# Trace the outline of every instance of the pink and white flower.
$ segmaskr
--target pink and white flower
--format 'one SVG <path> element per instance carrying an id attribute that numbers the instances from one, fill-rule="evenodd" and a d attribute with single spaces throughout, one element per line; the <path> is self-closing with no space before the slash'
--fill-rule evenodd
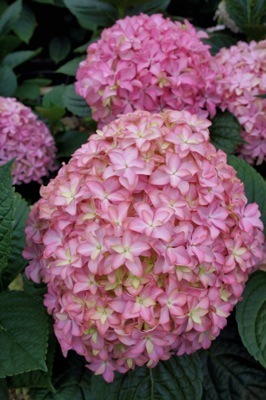
<path id="1" fill-rule="evenodd" d="M 161 360 L 166 360 L 173 354 L 191 353 L 200 348 L 208 348 L 225 325 L 227 317 L 241 297 L 247 278 L 263 258 L 263 228 L 257 204 L 247 205 L 244 189 L 233 168 L 226 163 L 226 155 L 221 151 L 217 151 L 209 141 L 208 122 L 186 112 L 168 110 L 156 115 L 143 110 L 121 116 L 90 137 L 90 141 L 75 152 L 68 164 L 63 166 L 54 180 L 41 189 L 42 198 L 35 204 L 31 212 L 26 230 L 27 244 L 23 255 L 30 261 L 25 273 L 37 283 L 41 279 L 48 284 L 48 293 L 45 297 L 45 304 L 55 320 L 55 332 L 64 353 L 72 349 L 86 358 L 89 368 L 109 382 L 113 380 L 115 370 L 123 373 L 137 365 L 153 367 Z M 146 142 L 132 142 L 132 135 L 140 131 Z M 188 132 L 192 140 L 183 141 L 184 132 Z M 146 132 L 152 125 L 156 131 L 155 135 Z M 150 161 L 144 161 L 148 148 Z M 178 180 L 170 178 L 177 171 Z M 106 167 L 98 169 L 99 164 Z"/>
<path id="2" fill-rule="evenodd" d="M 113 120 L 117 115 L 131 112 L 137 109 L 141 109 L 153 112 L 158 112 L 166 107 L 175 110 L 187 110 L 194 114 L 199 113 L 203 116 L 214 115 L 219 98 L 216 94 L 215 80 L 217 72 L 217 68 L 214 60 L 209 51 L 209 47 L 200 40 L 209 36 L 202 31 L 198 31 L 187 21 L 182 23 L 165 18 L 159 14 L 149 15 L 141 14 L 119 20 L 110 28 L 104 29 L 99 40 L 88 47 L 86 59 L 80 63 L 77 73 L 76 91 L 80 96 L 84 97 L 91 108 L 93 117 L 101 126 Z M 137 140 L 138 144 L 146 140 L 146 134 L 149 138 L 149 130 L 142 138 L 140 129 Z"/>
<path id="3" fill-rule="evenodd" d="M 219 51 L 215 58 L 220 68 L 220 75 L 217 80 L 217 93 L 220 97 L 221 105 L 222 110 L 228 110 L 235 115 L 242 127 L 241 133 L 244 143 L 239 148 L 239 154 L 250 163 L 260 164 L 266 160 L 266 99 L 258 96 L 266 93 L 266 40 L 258 42 L 252 41 L 249 43 L 241 42 L 229 48 L 224 48 Z"/>
<path id="4" fill-rule="evenodd" d="M 34 114 L 30 108 L 24 105 L 14 98 L 8 98 L 0 97 L 0 166 L 14 158 L 15 160 L 12 169 L 13 180 L 14 184 L 28 183 L 32 181 L 36 181 L 42 184 L 42 178 L 52 171 L 56 169 L 55 158 L 56 149 L 54 140 L 47 126 L 42 121 L 37 119 L 37 115 Z"/>

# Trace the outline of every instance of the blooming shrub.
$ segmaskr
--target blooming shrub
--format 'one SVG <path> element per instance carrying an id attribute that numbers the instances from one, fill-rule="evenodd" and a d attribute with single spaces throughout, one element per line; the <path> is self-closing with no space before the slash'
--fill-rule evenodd
<path id="1" fill-rule="evenodd" d="M 205 117 L 209 114 L 213 117 L 218 99 L 215 89 L 216 66 L 207 46 L 200 41 L 208 35 L 202 31 L 198 31 L 187 21 L 183 24 L 166 19 L 159 14 L 149 16 L 142 14 L 138 16 L 129 17 L 119 20 L 110 28 L 103 30 L 100 40 L 90 45 L 87 50 L 87 58 L 80 63 L 77 73 L 76 91 L 80 96 L 84 97 L 91 108 L 93 117 L 98 122 L 100 127 L 114 119 L 118 114 L 131 112 L 137 109 L 141 109 L 153 112 L 158 112 L 165 108 L 177 110 L 185 109 L 193 113 L 198 113 Z"/>
<path id="2" fill-rule="evenodd" d="M 37 117 L 30 108 L 25 106 L 14 98 L 8 98 L 0 97 L 0 166 L 13 158 L 16 158 L 12 170 L 13 180 L 14 184 L 27 183 L 31 181 L 41 182 L 41 178 L 46 175 L 55 168 L 55 154 L 56 150 L 54 140 L 47 127 L 43 122 L 37 119 Z"/>
<path id="3" fill-rule="evenodd" d="M 256 97 L 266 93 L 266 40 L 258 42 L 253 41 L 248 44 L 244 42 L 238 42 L 238 44 L 227 49 L 223 47 L 216 56 L 217 63 L 221 66 L 221 76 L 217 83 L 217 92 L 221 98 L 221 106 L 222 110 L 227 109 L 235 115 L 238 119 L 243 128 L 241 133 L 245 143 L 239 149 L 241 155 L 250 163 L 255 163 L 260 164 L 266 160 L 266 98 Z"/>
<path id="4" fill-rule="evenodd" d="M 115 370 L 122 372 L 144 364 L 153 367 L 161 360 L 166 360 L 173 354 L 191 353 L 200 348 L 207 348 L 226 324 L 226 318 L 240 298 L 249 274 L 262 257 L 263 228 L 257 204 L 247 204 L 243 186 L 232 167 L 226 164 L 226 154 L 210 145 L 208 128 L 210 122 L 184 111 L 165 110 L 162 114 L 139 111 L 118 118 L 91 137 L 89 142 L 76 151 L 68 164 L 62 166 L 57 177 L 40 190 L 42 198 L 33 206 L 26 228 L 27 244 L 23 256 L 30 261 L 26 274 L 37 283 L 42 279 L 49 285 L 44 303 L 55 320 L 55 333 L 65 354 L 71 349 L 84 356 L 89 363 L 88 367 L 97 374 L 103 374 L 105 381 L 112 381 Z"/>

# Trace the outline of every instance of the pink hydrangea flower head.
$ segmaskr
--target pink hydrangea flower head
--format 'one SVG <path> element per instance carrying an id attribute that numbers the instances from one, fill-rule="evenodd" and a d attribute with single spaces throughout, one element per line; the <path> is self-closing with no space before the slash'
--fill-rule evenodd
<path id="1" fill-rule="evenodd" d="M 30 108 L 24 105 L 14 98 L 8 98 L 0 97 L 0 166 L 13 158 L 16 158 L 12 170 L 13 180 L 14 184 L 28 183 L 32 181 L 42 182 L 41 178 L 45 176 L 51 171 L 55 169 L 55 157 L 56 149 L 54 140 L 46 125 L 42 121 L 37 119 L 37 117 Z"/>
<path id="2" fill-rule="evenodd" d="M 26 229 L 27 243 L 23 256 L 30 261 L 26 271 L 28 277 L 39 283 L 41 279 L 49 285 L 44 304 L 55 319 L 55 332 L 65 355 L 71 348 L 86 358 L 89 368 L 109 382 L 113 380 L 114 371 L 123 372 L 145 364 L 152 368 L 161 360 L 166 360 L 173 354 L 191 353 L 200 348 L 207 348 L 225 325 L 227 317 L 240 298 L 247 278 L 262 258 L 263 228 L 257 204 L 247 204 L 243 186 L 232 167 L 227 165 L 225 153 L 216 150 L 209 141 L 209 121 L 185 111 L 164 110 L 161 114 L 138 111 L 121 116 L 90 137 L 89 141 L 76 151 L 67 165 L 63 165 L 55 179 L 41 189 L 41 198 L 32 208 Z"/>
<path id="3" fill-rule="evenodd" d="M 200 40 L 209 36 L 205 33 L 197 30 L 187 21 L 183 23 L 164 18 L 159 14 L 149 15 L 142 14 L 119 20 L 110 28 L 104 29 L 99 40 L 88 47 L 86 59 L 80 63 L 77 73 L 76 91 L 80 96 L 84 97 L 91 108 L 93 117 L 98 122 L 100 127 L 111 121 L 119 114 L 132 112 L 138 108 L 152 112 L 158 112 L 165 108 L 177 110 L 185 109 L 193 113 L 198 113 L 205 117 L 209 114 L 214 115 L 218 98 L 215 91 L 216 65 L 207 45 Z"/>
<path id="4" fill-rule="evenodd" d="M 266 40 L 258 42 L 252 41 L 250 43 L 240 42 L 228 49 L 222 48 L 215 57 L 221 70 L 221 73 L 217 81 L 217 93 L 221 99 L 221 107 L 223 111 L 227 109 L 235 115 L 242 127 L 241 135 L 245 143 L 239 149 L 240 155 L 250 163 L 260 164 L 266 160 L 266 99 L 258 96 L 266 93 Z"/>

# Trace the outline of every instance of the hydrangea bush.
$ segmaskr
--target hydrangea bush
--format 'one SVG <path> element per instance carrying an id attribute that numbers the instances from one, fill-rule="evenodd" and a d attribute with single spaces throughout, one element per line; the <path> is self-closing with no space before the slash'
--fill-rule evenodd
<path id="1" fill-rule="evenodd" d="M 45 305 L 55 320 L 55 332 L 65 355 L 71 348 L 86 358 L 89 368 L 109 382 L 113 380 L 115 370 L 123 372 L 145 364 L 150 367 L 155 367 L 159 360 L 166 360 L 173 354 L 193 353 L 200 348 L 208 348 L 226 324 L 226 319 L 240 298 L 249 274 L 262 257 L 263 229 L 257 204 L 248 205 L 243 186 L 232 167 L 227 164 L 225 153 L 210 144 L 208 129 L 210 122 L 186 111 L 165 110 L 162 114 L 139 111 L 122 116 L 100 130 L 74 154 L 69 163 L 61 168 L 57 177 L 41 190 L 41 198 L 32 209 L 26 230 L 27 244 L 24 255 L 30 262 L 26 272 L 37 283 L 42 279 L 48 284 L 48 293 L 45 297 Z"/>
<path id="2" fill-rule="evenodd" d="M 76 91 L 80 96 L 84 97 L 91 108 L 93 117 L 98 122 L 100 127 L 114 119 L 119 113 L 127 113 L 140 108 L 154 113 L 166 108 L 187 110 L 193 113 L 198 113 L 203 117 L 215 115 L 215 109 L 219 99 L 215 89 L 216 65 L 209 51 L 209 47 L 200 40 L 209 36 L 205 32 L 196 30 L 188 21 L 181 22 L 173 21 L 158 14 L 150 15 L 141 14 L 119 20 L 110 28 L 104 29 L 99 40 L 89 45 L 86 59 L 80 63 L 77 73 Z"/>
<path id="3" fill-rule="evenodd" d="M 2 165 L 14 158 L 15 158 L 12 171 L 13 179 L 14 184 L 27 183 L 33 181 L 42 182 L 42 177 L 47 176 L 49 172 L 55 169 L 55 163 L 56 149 L 54 140 L 47 126 L 42 121 L 37 119 L 37 117 L 30 108 L 24 105 L 15 98 L 10 98 L 0 97 L 0 165 Z"/>
<path id="4" fill-rule="evenodd" d="M 239 150 L 240 154 L 250 163 L 255 163 L 260 164 L 266 160 L 266 98 L 258 97 L 266 93 L 266 40 L 257 42 L 252 40 L 249 44 L 242 41 L 228 49 L 222 48 L 216 56 L 216 60 L 220 68 L 220 75 L 217 81 L 217 92 L 221 99 L 220 107 L 224 110 L 227 109 L 237 117 L 242 127 L 242 136 L 244 143 Z"/>

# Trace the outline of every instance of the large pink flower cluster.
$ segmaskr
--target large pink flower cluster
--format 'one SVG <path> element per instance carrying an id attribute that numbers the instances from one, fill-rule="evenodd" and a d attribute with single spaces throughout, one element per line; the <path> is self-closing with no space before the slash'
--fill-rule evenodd
<path id="1" fill-rule="evenodd" d="M 122 372 L 144 364 L 154 367 L 159 360 L 167 360 L 174 352 L 179 355 L 193 352 L 200 348 L 207 348 L 226 324 L 226 318 L 240 298 L 249 274 L 262 257 L 263 227 L 256 203 L 247 205 L 243 185 L 236 176 L 235 170 L 226 163 L 226 155 L 209 143 L 208 121 L 184 111 L 165 110 L 162 114 L 139 111 L 122 116 L 106 126 L 75 152 L 69 163 L 61 168 L 57 177 L 40 190 L 42 197 L 32 209 L 26 230 L 27 244 L 23 256 L 30 260 L 26 275 L 38 283 L 42 278 L 49 286 L 44 303 L 55 320 L 55 333 L 65 354 L 70 348 L 84 356 L 89 363 L 88 367 L 97 374 L 103 374 L 106 381 L 112 381 L 115 370 Z"/>
<path id="2" fill-rule="evenodd" d="M 32 181 L 41 182 L 41 178 L 46 175 L 55 168 L 55 156 L 56 150 L 54 140 L 46 125 L 41 121 L 37 119 L 37 117 L 30 108 L 24 105 L 14 98 L 8 98 L 0 97 L 0 166 L 13 158 L 16 158 L 12 170 L 13 180 L 14 184 L 25 183 Z"/>
<path id="3" fill-rule="evenodd" d="M 242 127 L 242 136 L 245 143 L 240 147 L 239 152 L 248 162 L 260 164 L 266 160 L 266 98 L 256 97 L 266 93 L 266 40 L 259 42 L 252 41 L 248 44 L 244 42 L 240 42 L 236 45 L 228 49 L 224 48 L 216 55 L 217 62 L 220 66 L 221 72 L 220 79 L 217 80 L 217 93 L 221 98 L 221 106 L 222 110 L 227 109 L 237 117 Z"/>
<path id="4" fill-rule="evenodd" d="M 114 119 L 118 114 L 131 112 L 137 109 L 141 109 L 153 112 L 158 112 L 165 108 L 177 110 L 183 109 L 195 113 L 200 113 L 203 118 L 209 114 L 213 117 L 218 99 L 215 90 L 216 64 L 209 51 L 209 46 L 202 43 L 201 38 L 207 37 L 206 33 L 197 30 L 187 21 L 183 24 L 166 19 L 160 14 L 150 16 L 142 14 L 138 16 L 128 17 L 118 21 L 110 28 L 103 30 L 101 39 L 89 46 L 87 52 L 87 58 L 80 63 L 77 73 L 76 91 L 80 96 L 84 97 L 91 108 L 93 117 L 98 122 L 100 127 Z"/>

